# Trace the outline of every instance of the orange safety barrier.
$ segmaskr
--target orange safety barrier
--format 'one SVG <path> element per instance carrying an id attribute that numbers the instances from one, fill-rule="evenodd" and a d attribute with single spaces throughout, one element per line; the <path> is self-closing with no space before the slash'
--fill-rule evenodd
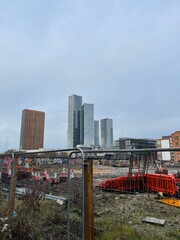
<path id="1" fill-rule="evenodd" d="M 137 175 L 135 176 L 131 176 L 129 179 L 127 176 L 115 178 L 114 179 L 110 179 L 105 182 L 100 183 L 98 186 L 99 189 L 109 190 L 118 191 L 126 191 L 139 190 L 143 189 L 144 184 L 143 183 L 143 177 L 141 175 Z"/>
<path id="2" fill-rule="evenodd" d="M 175 178 L 169 175 L 161 174 L 146 174 L 145 177 L 146 186 L 149 190 L 157 192 L 162 192 L 166 194 L 175 195 L 178 193 L 178 189 L 176 185 L 176 181 Z"/>
<path id="3" fill-rule="evenodd" d="M 148 190 L 156 192 L 162 192 L 165 194 L 172 195 L 176 195 L 178 192 L 178 188 L 176 185 L 176 179 L 173 177 L 169 175 L 163 174 L 147 174 L 143 175 L 137 175 L 129 177 L 127 176 L 110 179 L 106 181 L 99 184 L 97 188 L 102 189 L 109 191 L 136 191 L 142 190 L 145 188 Z"/>

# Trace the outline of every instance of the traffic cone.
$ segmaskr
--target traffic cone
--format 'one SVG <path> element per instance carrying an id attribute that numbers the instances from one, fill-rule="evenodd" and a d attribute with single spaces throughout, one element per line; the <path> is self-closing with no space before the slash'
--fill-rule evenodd
<path id="1" fill-rule="evenodd" d="M 35 178 L 35 175 L 33 170 L 31 173 L 31 177 L 34 178 Z"/>
<path id="2" fill-rule="evenodd" d="M 71 179 L 74 178 L 74 169 L 72 169 L 72 172 L 70 176 Z"/>
<path id="3" fill-rule="evenodd" d="M 11 168 L 9 168 L 8 173 L 9 178 L 11 175 Z"/>
<path id="4" fill-rule="evenodd" d="M 19 157 L 18 162 L 18 170 L 21 170 L 22 166 L 21 165 L 21 161 Z"/>
<path id="5" fill-rule="evenodd" d="M 29 164 L 28 161 L 25 165 L 25 172 L 29 172 Z"/>
<path id="6" fill-rule="evenodd" d="M 63 167 L 63 170 L 61 174 L 61 177 L 66 177 L 65 167 L 64 169 Z"/>
<path id="7" fill-rule="evenodd" d="M 6 171 L 7 175 L 9 173 L 9 169 L 11 169 L 11 164 L 8 164 Z"/>
<path id="8" fill-rule="evenodd" d="M 37 176 L 37 180 L 40 180 L 41 178 L 40 171 L 38 171 Z"/>
<path id="9" fill-rule="evenodd" d="M 34 178 L 37 179 L 37 171 L 35 171 L 34 174 Z"/>
<path id="10" fill-rule="evenodd" d="M 53 179 L 54 183 L 58 183 L 57 172 L 55 171 Z"/>
<path id="11" fill-rule="evenodd" d="M 50 180 L 48 171 L 46 177 L 46 182 L 49 182 Z"/>
<path id="12" fill-rule="evenodd" d="M 44 173 L 44 177 L 47 177 L 47 172 L 45 168 Z"/>

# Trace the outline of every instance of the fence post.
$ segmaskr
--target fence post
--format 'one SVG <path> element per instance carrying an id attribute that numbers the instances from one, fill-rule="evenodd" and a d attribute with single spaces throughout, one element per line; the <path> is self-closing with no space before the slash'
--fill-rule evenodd
<path id="1" fill-rule="evenodd" d="M 67 202 L 68 200 L 67 205 L 67 240 L 70 240 L 70 195 L 71 197 L 70 190 L 71 192 L 70 186 L 71 182 L 70 184 L 70 158 L 72 153 L 71 152 L 68 158 L 68 191 Z"/>
<path id="2" fill-rule="evenodd" d="M 93 161 L 92 159 L 88 159 L 84 161 L 84 200 L 85 218 L 85 231 L 84 229 L 85 235 L 85 240 L 93 240 L 94 238 L 94 215 L 93 196 Z"/>
<path id="3" fill-rule="evenodd" d="M 12 169 L 10 181 L 9 197 L 9 207 L 8 214 L 10 215 L 12 214 L 14 210 L 15 196 L 16 189 L 17 175 L 18 159 L 16 156 L 15 158 L 13 153 L 12 155 Z"/>

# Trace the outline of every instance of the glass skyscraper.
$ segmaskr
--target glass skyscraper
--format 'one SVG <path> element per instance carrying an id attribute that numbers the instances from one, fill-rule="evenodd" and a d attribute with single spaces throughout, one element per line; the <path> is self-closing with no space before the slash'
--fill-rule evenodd
<path id="1" fill-rule="evenodd" d="M 99 140 L 99 120 L 95 120 L 94 123 L 94 144 L 95 146 L 99 146 L 100 145 Z"/>
<path id="2" fill-rule="evenodd" d="M 112 119 L 104 118 L 106 119 L 101 119 L 101 147 L 106 148 L 104 149 L 109 149 L 113 148 L 113 121 Z"/>
<path id="3" fill-rule="evenodd" d="M 68 107 L 68 123 L 67 140 L 67 144 L 68 148 L 73 148 L 80 144 L 80 115 L 82 103 L 82 96 L 80 96 L 73 94 L 75 95 L 69 96 Z"/>
<path id="4" fill-rule="evenodd" d="M 94 104 L 84 103 L 81 108 L 81 125 L 80 136 L 80 140 L 81 144 L 85 145 L 89 145 L 94 146 Z"/>

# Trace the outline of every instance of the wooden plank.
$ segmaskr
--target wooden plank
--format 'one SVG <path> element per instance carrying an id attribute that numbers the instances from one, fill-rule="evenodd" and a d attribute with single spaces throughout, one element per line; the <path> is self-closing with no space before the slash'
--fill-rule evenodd
<path id="1" fill-rule="evenodd" d="M 165 219 L 160 219 L 152 217 L 147 217 L 143 219 L 143 222 L 152 223 L 153 224 L 164 225 L 166 221 Z"/>

